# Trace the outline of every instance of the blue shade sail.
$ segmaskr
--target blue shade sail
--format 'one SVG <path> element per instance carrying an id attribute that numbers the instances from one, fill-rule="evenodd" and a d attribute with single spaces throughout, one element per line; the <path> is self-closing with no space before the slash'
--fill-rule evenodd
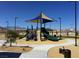
<path id="1" fill-rule="evenodd" d="M 36 22 L 40 23 L 43 23 L 54 22 L 55 20 L 51 18 L 50 18 L 43 13 L 42 11 L 38 16 L 30 20 L 25 21 L 28 22 L 28 21 L 31 22 L 38 23 Z"/>

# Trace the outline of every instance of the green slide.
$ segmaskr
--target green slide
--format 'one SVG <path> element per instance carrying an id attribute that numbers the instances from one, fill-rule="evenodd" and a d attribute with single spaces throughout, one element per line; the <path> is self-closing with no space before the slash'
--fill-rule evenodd
<path id="1" fill-rule="evenodd" d="M 21 39 L 25 37 L 26 37 L 26 33 L 25 35 L 19 35 L 19 39 Z"/>
<path id="2" fill-rule="evenodd" d="M 53 41 L 57 41 L 61 39 L 56 36 L 57 35 L 52 36 L 48 34 L 50 33 L 44 28 L 41 28 L 41 32 L 43 33 L 45 38 L 48 38 L 46 39 Z"/>

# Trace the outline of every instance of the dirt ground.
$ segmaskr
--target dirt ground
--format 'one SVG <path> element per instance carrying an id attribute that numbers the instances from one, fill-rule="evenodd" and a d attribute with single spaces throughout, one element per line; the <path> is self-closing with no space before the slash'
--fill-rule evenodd
<path id="1" fill-rule="evenodd" d="M 60 47 L 54 47 L 50 49 L 49 49 L 48 53 L 48 57 L 51 58 L 64 58 L 64 55 L 59 53 L 59 48 L 62 48 L 62 46 L 58 46 Z M 67 49 L 71 50 L 71 58 L 79 58 L 79 46 L 75 47 L 77 46 L 71 45 L 67 45 L 69 46 L 64 46 L 65 49 Z"/>
<path id="2" fill-rule="evenodd" d="M 62 39 L 64 40 L 54 41 L 47 40 L 45 41 L 32 41 L 20 40 L 16 40 L 16 43 L 19 44 L 58 44 L 67 42 L 67 40 Z"/>
<path id="3" fill-rule="evenodd" d="M 0 51 L 5 51 L 16 52 L 20 53 L 24 52 L 28 52 L 32 50 L 32 47 L 24 46 L 25 47 L 19 46 L 11 46 L 13 47 L 5 46 L 0 46 Z"/>

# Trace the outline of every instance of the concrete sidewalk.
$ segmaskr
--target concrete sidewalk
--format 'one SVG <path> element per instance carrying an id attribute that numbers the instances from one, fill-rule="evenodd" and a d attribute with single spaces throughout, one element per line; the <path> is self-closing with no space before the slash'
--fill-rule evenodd
<path id="1" fill-rule="evenodd" d="M 33 50 L 29 52 L 25 52 L 21 54 L 20 58 L 47 58 L 48 57 L 47 54 L 49 49 L 53 47 L 59 46 L 63 46 L 67 45 L 74 44 L 74 39 L 67 39 L 67 42 L 59 44 L 12 44 L 15 46 L 28 46 L 33 47 Z M 0 40 L 0 45 L 1 45 L 7 41 L 4 40 Z M 8 43 L 7 45 L 9 45 Z"/>
<path id="2" fill-rule="evenodd" d="M 74 40 L 68 40 L 66 43 L 62 44 L 63 43 L 59 44 L 45 44 L 35 45 L 31 44 L 33 45 L 29 44 L 31 45 L 27 45 L 33 47 L 33 50 L 29 52 L 21 53 L 23 54 L 19 57 L 22 58 L 47 58 L 48 57 L 47 54 L 49 49 L 53 47 L 59 46 L 63 46 L 67 45 L 74 44 Z"/>
<path id="3" fill-rule="evenodd" d="M 1 40 L 0 38 L 0 46 L 1 46 L 7 41 L 5 40 Z"/>

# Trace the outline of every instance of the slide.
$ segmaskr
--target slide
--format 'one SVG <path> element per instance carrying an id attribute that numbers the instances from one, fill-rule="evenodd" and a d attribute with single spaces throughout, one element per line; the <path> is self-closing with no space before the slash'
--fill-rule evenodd
<path id="1" fill-rule="evenodd" d="M 31 32 L 27 33 L 27 34 L 20 36 L 19 40 L 20 39 L 24 38 L 25 40 L 25 37 L 27 41 L 32 40 L 33 40 L 37 41 L 36 37 L 37 38 L 35 33 Z"/>
<path id="2" fill-rule="evenodd" d="M 25 35 L 21 35 L 20 34 L 19 39 L 26 38 L 28 36 L 29 32 L 27 29 L 27 33 Z"/>
<path id="3" fill-rule="evenodd" d="M 61 39 L 56 36 L 57 35 L 52 36 L 48 34 L 50 33 L 44 28 L 41 28 L 41 32 L 43 33 L 45 38 L 48 38 L 46 39 L 53 41 L 57 41 Z"/>
<path id="4" fill-rule="evenodd" d="M 20 34 L 19 39 L 25 38 L 23 37 L 26 37 L 26 34 L 25 35 L 21 35 Z"/>

